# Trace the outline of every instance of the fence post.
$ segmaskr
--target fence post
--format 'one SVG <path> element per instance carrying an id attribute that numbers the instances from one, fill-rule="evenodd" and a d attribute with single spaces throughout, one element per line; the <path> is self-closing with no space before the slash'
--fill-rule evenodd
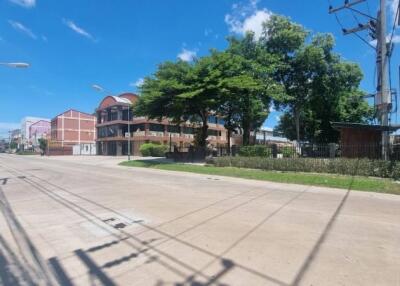
<path id="1" fill-rule="evenodd" d="M 329 143 L 329 157 L 331 158 L 335 158 L 336 154 L 336 144 L 334 143 Z"/>
<path id="2" fill-rule="evenodd" d="M 278 150 L 277 144 L 272 144 L 271 147 L 272 154 L 273 158 L 277 158 Z"/>

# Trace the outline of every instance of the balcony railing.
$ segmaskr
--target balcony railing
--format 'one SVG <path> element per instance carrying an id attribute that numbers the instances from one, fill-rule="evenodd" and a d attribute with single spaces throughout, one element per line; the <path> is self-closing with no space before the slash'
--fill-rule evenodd
<path id="1" fill-rule="evenodd" d="M 135 137 L 136 136 L 145 136 L 145 131 L 135 131 L 137 132 L 133 132 L 133 136 Z"/>

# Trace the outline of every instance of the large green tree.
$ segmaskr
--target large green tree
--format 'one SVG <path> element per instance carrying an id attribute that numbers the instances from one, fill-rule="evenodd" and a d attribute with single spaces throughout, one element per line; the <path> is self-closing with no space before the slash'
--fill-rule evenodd
<path id="1" fill-rule="evenodd" d="M 337 54 L 333 52 L 334 40 L 330 34 L 318 34 L 310 38 L 309 32 L 302 26 L 285 17 L 274 15 L 264 26 L 264 33 L 260 40 L 261 46 L 278 57 L 280 61 L 275 72 L 275 79 L 285 87 L 285 94 L 275 101 L 275 105 L 284 112 L 277 129 L 281 131 L 290 139 L 305 140 L 316 142 L 336 142 L 339 134 L 331 126 L 330 121 L 341 121 L 364 122 L 369 120 L 372 115 L 372 110 L 362 98 L 363 94 L 359 89 L 359 85 L 362 78 L 362 72 L 357 65 L 345 61 Z"/>
<path id="2" fill-rule="evenodd" d="M 160 65 L 154 75 L 146 78 L 141 88 L 141 96 L 133 111 L 138 115 L 146 116 L 153 119 L 161 120 L 166 117 L 172 119 L 174 123 L 190 121 L 196 127 L 195 142 L 199 147 L 206 147 L 207 144 L 208 118 L 216 108 L 216 84 L 213 80 L 213 75 L 212 62 L 210 58 L 204 57 L 192 63 L 182 61 L 174 62 L 167 62 Z"/>
<path id="3" fill-rule="evenodd" d="M 277 128 L 285 134 L 288 138 L 320 143 L 338 142 L 338 132 L 331 127 L 331 121 L 355 122 L 366 123 L 373 117 L 373 110 L 363 98 L 363 92 L 358 89 L 363 76 L 358 65 L 345 61 L 337 54 L 333 52 L 334 40 L 331 35 L 318 34 L 312 38 L 311 42 L 298 49 L 291 62 L 291 68 L 285 84 L 288 97 L 282 102 L 286 109 Z"/>
<path id="4" fill-rule="evenodd" d="M 280 59 L 272 53 L 263 48 L 255 38 L 253 33 L 248 33 L 242 38 L 229 38 L 229 46 L 225 53 L 230 60 L 226 60 L 224 68 L 226 72 L 221 86 L 225 96 L 221 102 L 227 102 L 222 106 L 228 106 L 234 104 L 240 115 L 234 118 L 241 120 L 237 125 L 242 129 L 243 135 L 243 144 L 246 145 L 250 144 L 250 132 L 259 128 L 264 122 L 269 114 L 269 108 L 273 100 L 279 100 L 282 96 L 283 89 L 281 84 L 274 79 L 274 73 L 280 63 Z"/>

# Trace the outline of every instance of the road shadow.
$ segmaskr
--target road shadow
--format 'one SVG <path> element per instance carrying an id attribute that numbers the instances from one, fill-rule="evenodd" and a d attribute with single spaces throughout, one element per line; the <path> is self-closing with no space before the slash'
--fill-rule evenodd
<path id="1" fill-rule="evenodd" d="M 304 261 L 292 282 L 291 285 L 295 286 L 300 285 L 315 259 L 319 253 L 323 244 L 331 232 L 336 221 L 349 197 L 350 193 L 352 189 L 355 177 L 356 171 L 358 168 L 359 161 L 357 161 L 357 166 L 355 169 L 350 182 L 347 190 L 345 194 L 341 200 L 335 211 L 329 220 L 322 233 Z"/>
<path id="2" fill-rule="evenodd" d="M 19 281 L 13 284 L 16 285 L 20 285 L 17 283 L 28 283 L 28 285 L 35 285 L 41 283 L 45 285 L 54 285 L 54 280 L 45 262 L 25 230 L 17 218 L 2 188 L 0 186 L 0 210 L 7 225 L 14 241 L 18 249 L 18 253 L 14 252 L 6 241 L 4 237 L 0 236 L 0 244 L 2 260 L 2 268 L 7 270 L 1 272 L 5 279 L 16 279 Z"/>

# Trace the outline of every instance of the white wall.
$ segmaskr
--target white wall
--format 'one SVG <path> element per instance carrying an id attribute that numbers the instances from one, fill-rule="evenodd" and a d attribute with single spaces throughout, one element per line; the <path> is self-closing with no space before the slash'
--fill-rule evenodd
<path id="1" fill-rule="evenodd" d="M 83 144 L 78 144 L 73 146 L 73 155 L 96 155 L 96 144 L 81 143 Z"/>

